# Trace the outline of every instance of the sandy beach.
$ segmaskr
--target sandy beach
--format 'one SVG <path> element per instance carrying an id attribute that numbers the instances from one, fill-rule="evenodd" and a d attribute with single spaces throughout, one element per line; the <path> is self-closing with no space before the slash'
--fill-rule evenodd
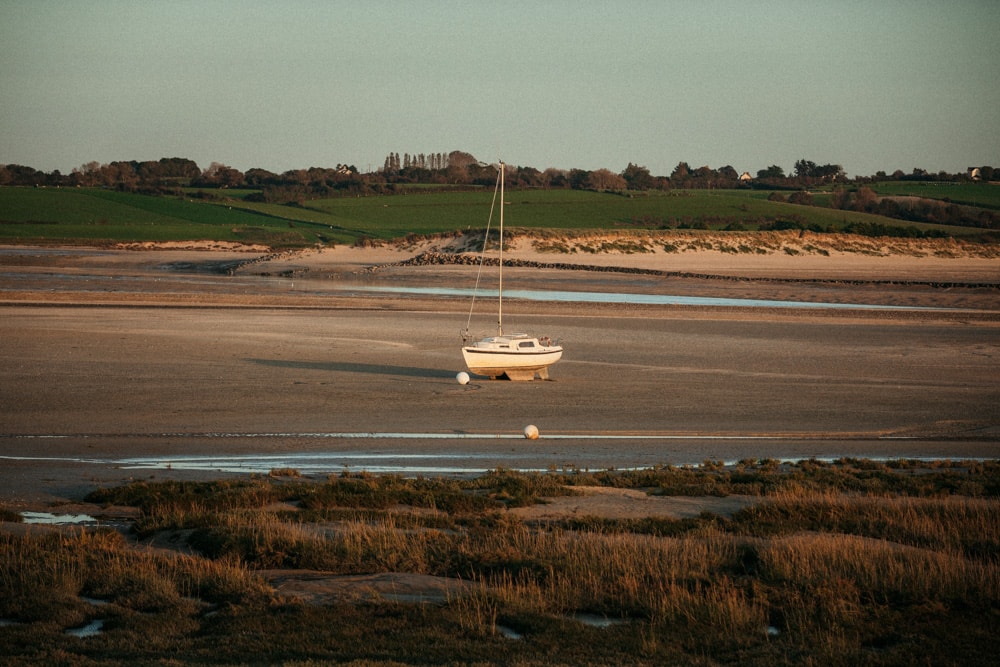
<path id="1" fill-rule="evenodd" d="M 745 256 L 712 250 L 676 253 L 547 253 L 522 240 L 510 257 L 540 264 L 567 263 L 650 270 L 642 274 L 587 269 L 511 268 L 505 282 L 522 289 L 812 302 L 812 308 L 507 300 L 505 324 L 561 340 L 567 351 L 547 381 L 520 383 L 477 378 L 459 385 L 461 331 L 470 320 L 467 297 L 393 292 L 404 287 L 472 287 L 475 266 L 413 266 L 405 262 L 423 252 L 441 249 L 442 242 L 358 249 L 343 247 L 274 254 L 226 248 L 0 248 L 0 504 L 18 509 L 75 502 L 93 488 L 134 479 L 203 478 L 289 467 L 320 477 L 347 469 L 426 474 L 474 474 L 497 466 L 530 470 L 619 468 L 749 458 L 859 457 L 1000 458 L 1000 259 L 984 254 L 918 249 L 910 254 L 776 252 Z M 470 331 L 487 334 L 496 319 L 486 298 L 472 315 Z M 520 436 L 527 424 L 537 425 L 542 437 L 532 442 Z M 831 309 L 828 303 L 870 306 Z"/>

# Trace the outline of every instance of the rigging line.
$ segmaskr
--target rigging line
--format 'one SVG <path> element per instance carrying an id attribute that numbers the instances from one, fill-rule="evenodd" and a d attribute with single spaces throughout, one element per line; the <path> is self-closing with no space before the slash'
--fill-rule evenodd
<path id="1" fill-rule="evenodd" d="M 501 171 L 498 171 L 497 180 L 492 201 L 483 242 L 477 274 L 467 323 L 464 334 L 468 334 L 475 306 L 475 302 L 480 283 L 485 260 L 489 236 L 498 195 L 501 175 Z M 501 244 L 503 242 L 501 237 Z"/>

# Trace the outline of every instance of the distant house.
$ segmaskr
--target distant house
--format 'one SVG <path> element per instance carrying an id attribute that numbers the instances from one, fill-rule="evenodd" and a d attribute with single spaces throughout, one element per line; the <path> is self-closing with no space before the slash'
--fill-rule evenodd
<path id="1" fill-rule="evenodd" d="M 749 172 L 744 171 L 739 177 L 739 181 L 744 183 L 752 180 L 752 177 Z"/>
<path id="2" fill-rule="evenodd" d="M 971 180 L 977 181 L 981 180 L 981 172 L 980 168 L 976 167 L 974 168 L 970 168 L 969 173 Z"/>

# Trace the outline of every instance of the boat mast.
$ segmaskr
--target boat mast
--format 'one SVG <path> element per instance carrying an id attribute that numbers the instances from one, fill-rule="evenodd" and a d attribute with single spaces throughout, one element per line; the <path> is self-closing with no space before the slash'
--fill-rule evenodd
<path id="1" fill-rule="evenodd" d="M 501 160 L 499 166 L 500 192 L 499 225 L 499 236 L 500 240 L 499 255 L 498 314 L 498 336 L 503 336 L 502 325 L 502 295 L 503 277 L 502 273 L 503 261 L 503 244 L 504 240 L 503 231 L 504 207 L 504 179 L 505 165 Z"/>

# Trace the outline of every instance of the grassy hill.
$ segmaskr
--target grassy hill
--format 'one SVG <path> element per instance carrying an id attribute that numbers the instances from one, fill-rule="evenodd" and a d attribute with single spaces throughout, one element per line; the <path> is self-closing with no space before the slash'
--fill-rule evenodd
<path id="1" fill-rule="evenodd" d="M 308 224 L 299 225 L 292 219 L 196 200 L 122 193 L 96 189 L 0 188 L 0 241 L 40 243 L 100 244 L 116 242 L 196 240 L 219 240 L 246 243 L 260 243 L 278 247 L 307 245 L 330 240 L 326 225 Z"/>
<path id="2" fill-rule="evenodd" d="M 31 243 L 105 244 L 114 242 L 216 240 L 290 248 L 318 244 L 351 244 L 362 238 L 383 239 L 482 228 L 488 223 L 492 194 L 487 191 L 446 192 L 413 189 L 406 194 L 309 200 L 303 205 L 284 205 L 245 201 L 248 190 L 218 192 L 203 198 L 193 191 L 181 197 L 153 196 L 94 189 L 0 187 L 0 242 Z M 574 190 L 509 190 L 504 222 L 525 230 L 593 230 L 685 228 L 753 230 L 778 226 L 801 226 L 830 232 L 858 223 L 889 229 L 896 227 L 936 230 L 955 236 L 976 234 L 981 229 L 906 222 L 872 214 L 770 201 L 765 190 L 702 190 L 638 193 L 627 195 Z M 945 191 L 970 200 L 992 194 L 993 188 L 959 185 Z"/>

